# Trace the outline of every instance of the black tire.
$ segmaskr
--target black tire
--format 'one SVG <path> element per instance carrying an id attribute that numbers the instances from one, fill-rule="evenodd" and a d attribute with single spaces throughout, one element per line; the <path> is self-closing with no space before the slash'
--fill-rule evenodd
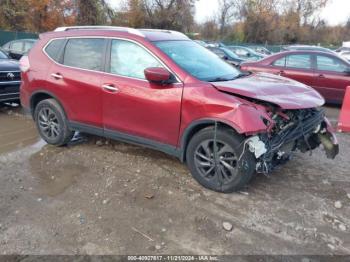
<path id="1" fill-rule="evenodd" d="M 67 120 L 65 114 L 63 110 L 57 101 L 53 99 L 47 99 L 37 103 L 39 104 L 35 107 L 34 116 L 37 128 L 41 137 L 49 144 L 57 146 L 63 146 L 70 142 L 74 135 L 74 131 L 70 130 L 68 126 Z"/>
<path id="2" fill-rule="evenodd" d="M 214 156 L 210 153 L 214 151 L 214 127 L 208 127 L 195 134 L 189 143 L 187 148 L 186 157 L 187 164 L 193 177 L 203 186 L 214 191 L 224 193 L 231 193 L 241 189 L 251 180 L 255 173 L 256 163 L 254 155 L 249 151 L 248 147 L 244 148 L 244 137 L 227 128 L 217 128 L 216 138 L 217 144 L 216 150 L 218 158 L 215 165 Z M 210 171 L 211 167 L 214 169 Z"/>

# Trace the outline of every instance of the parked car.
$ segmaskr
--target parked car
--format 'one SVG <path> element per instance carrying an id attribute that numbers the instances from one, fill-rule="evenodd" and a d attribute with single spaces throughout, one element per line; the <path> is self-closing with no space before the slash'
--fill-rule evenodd
<path id="1" fill-rule="evenodd" d="M 248 75 L 229 65 L 207 49 L 198 45 L 182 33 L 164 30 L 141 30 L 113 27 L 72 27 L 58 29 L 54 32 L 43 34 L 28 56 L 24 56 L 20 61 L 22 73 L 21 100 L 23 106 L 31 111 L 41 137 L 49 144 L 60 146 L 67 144 L 76 130 L 150 147 L 175 156 L 187 164 L 194 178 L 205 187 L 220 192 L 231 192 L 239 189 L 249 182 L 255 172 L 268 174 L 276 166 L 288 160 L 294 150 L 305 152 L 324 144 L 328 157 L 333 158 L 338 154 L 338 144 L 330 125 L 320 107 L 325 101 L 317 92 L 305 85 L 277 76 L 262 74 Z"/>
<path id="2" fill-rule="evenodd" d="M 3 45 L 2 49 L 7 52 L 10 57 L 14 59 L 18 60 L 32 48 L 37 40 L 35 39 L 22 39 L 20 40 L 16 40 L 9 42 L 4 45 Z"/>
<path id="3" fill-rule="evenodd" d="M 235 53 L 241 58 L 247 60 L 256 61 L 261 59 L 265 57 L 266 55 L 259 54 L 253 50 L 247 47 L 237 46 L 228 46 L 226 47 Z"/>
<path id="4" fill-rule="evenodd" d="M 208 47 L 208 49 L 224 60 L 228 63 L 236 67 L 238 67 L 241 63 L 245 61 L 244 59 L 238 57 L 235 53 L 230 50 L 226 48 L 212 47 Z"/>
<path id="5" fill-rule="evenodd" d="M 15 102 L 19 101 L 20 74 L 20 70 L 18 62 L 9 58 L 7 54 L 4 51 L 0 50 L 0 102 Z"/>
<path id="6" fill-rule="evenodd" d="M 282 51 L 318 51 L 325 52 L 329 53 L 334 54 L 334 51 L 330 50 L 330 49 L 319 46 L 305 45 L 289 45 L 291 46 L 286 46 L 282 47 Z"/>
<path id="7" fill-rule="evenodd" d="M 250 46 L 251 49 L 260 54 L 264 56 L 267 56 L 272 54 L 272 52 L 266 48 L 262 46 Z"/>
<path id="8" fill-rule="evenodd" d="M 324 96 L 327 102 L 332 103 L 342 103 L 344 96 L 346 86 L 350 86 L 350 63 L 336 55 L 331 53 L 316 51 L 289 51 L 276 54 L 256 62 L 243 63 L 241 66 L 242 70 L 257 72 L 265 72 L 280 75 L 303 83 L 314 88 Z"/>

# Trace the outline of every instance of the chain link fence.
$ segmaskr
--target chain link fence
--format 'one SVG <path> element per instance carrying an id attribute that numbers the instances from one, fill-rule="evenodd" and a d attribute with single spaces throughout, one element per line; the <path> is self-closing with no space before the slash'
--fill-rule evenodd
<path id="1" fill-rule="evenodd" d="M 34 33 L 23 32 L 11 31 L 6 31 L 0 30 L 0 46 L 4 45 L 5 44 L 10 41 L 20 39 L 25 39 L 32 38 L 37 39 L 38 37 L 38 35 Z"/>

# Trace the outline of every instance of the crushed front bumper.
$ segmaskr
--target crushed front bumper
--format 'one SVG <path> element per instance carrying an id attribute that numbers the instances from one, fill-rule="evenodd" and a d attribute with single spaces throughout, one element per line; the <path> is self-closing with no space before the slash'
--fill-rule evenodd
<path id="1" fill-rule="evenodd" d="M 328 158 L 334 159 L 339 152 L 339 145 L 332 126 L 325 116 L 323 109 L 313 112 L 312 116 L 305 118 L 300 118 L 292 123 L 288 127 L 281 130 L 277 133 L 272 135 L 267 133 L 258 135 L 247 140 L 247 144 L 249 145 L 249 150 L 254 153 L 257 160 L 256 172 L 265 174 L 270 172 L 277 166 L 286 162 L 291 156 L 294 151 L 299 150 L 304 153 L 313 151 L 322 144 Z"/>

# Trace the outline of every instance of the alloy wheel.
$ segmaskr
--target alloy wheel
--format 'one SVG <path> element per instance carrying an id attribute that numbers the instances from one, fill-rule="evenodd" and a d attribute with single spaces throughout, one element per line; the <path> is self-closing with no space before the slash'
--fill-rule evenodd
<path id="1" fill-rule="evenodd" d="M 58 137 L 60 133 L 59 124 L 57 116 L 55 112 L 51 109 L 47 107 L 44 107 L 40 109 L 38 116 L 38 121 L 39 127 L 41 131 L 46 137 L 50 139 L 54 139 Z"/>
<path id="2" fill-rule="evenodd" d="M 205 140 L 196 147 L 195 153 L 194 162 L 197 169 L 202 177 L 207 180 L 221 185 L 229 183 L 235 179 L 237 175 L 238 171 L 238 160 L 231 146 L 224 142 L 216 140 L 216 149 L 215 147 L 214 140 Z"/>

